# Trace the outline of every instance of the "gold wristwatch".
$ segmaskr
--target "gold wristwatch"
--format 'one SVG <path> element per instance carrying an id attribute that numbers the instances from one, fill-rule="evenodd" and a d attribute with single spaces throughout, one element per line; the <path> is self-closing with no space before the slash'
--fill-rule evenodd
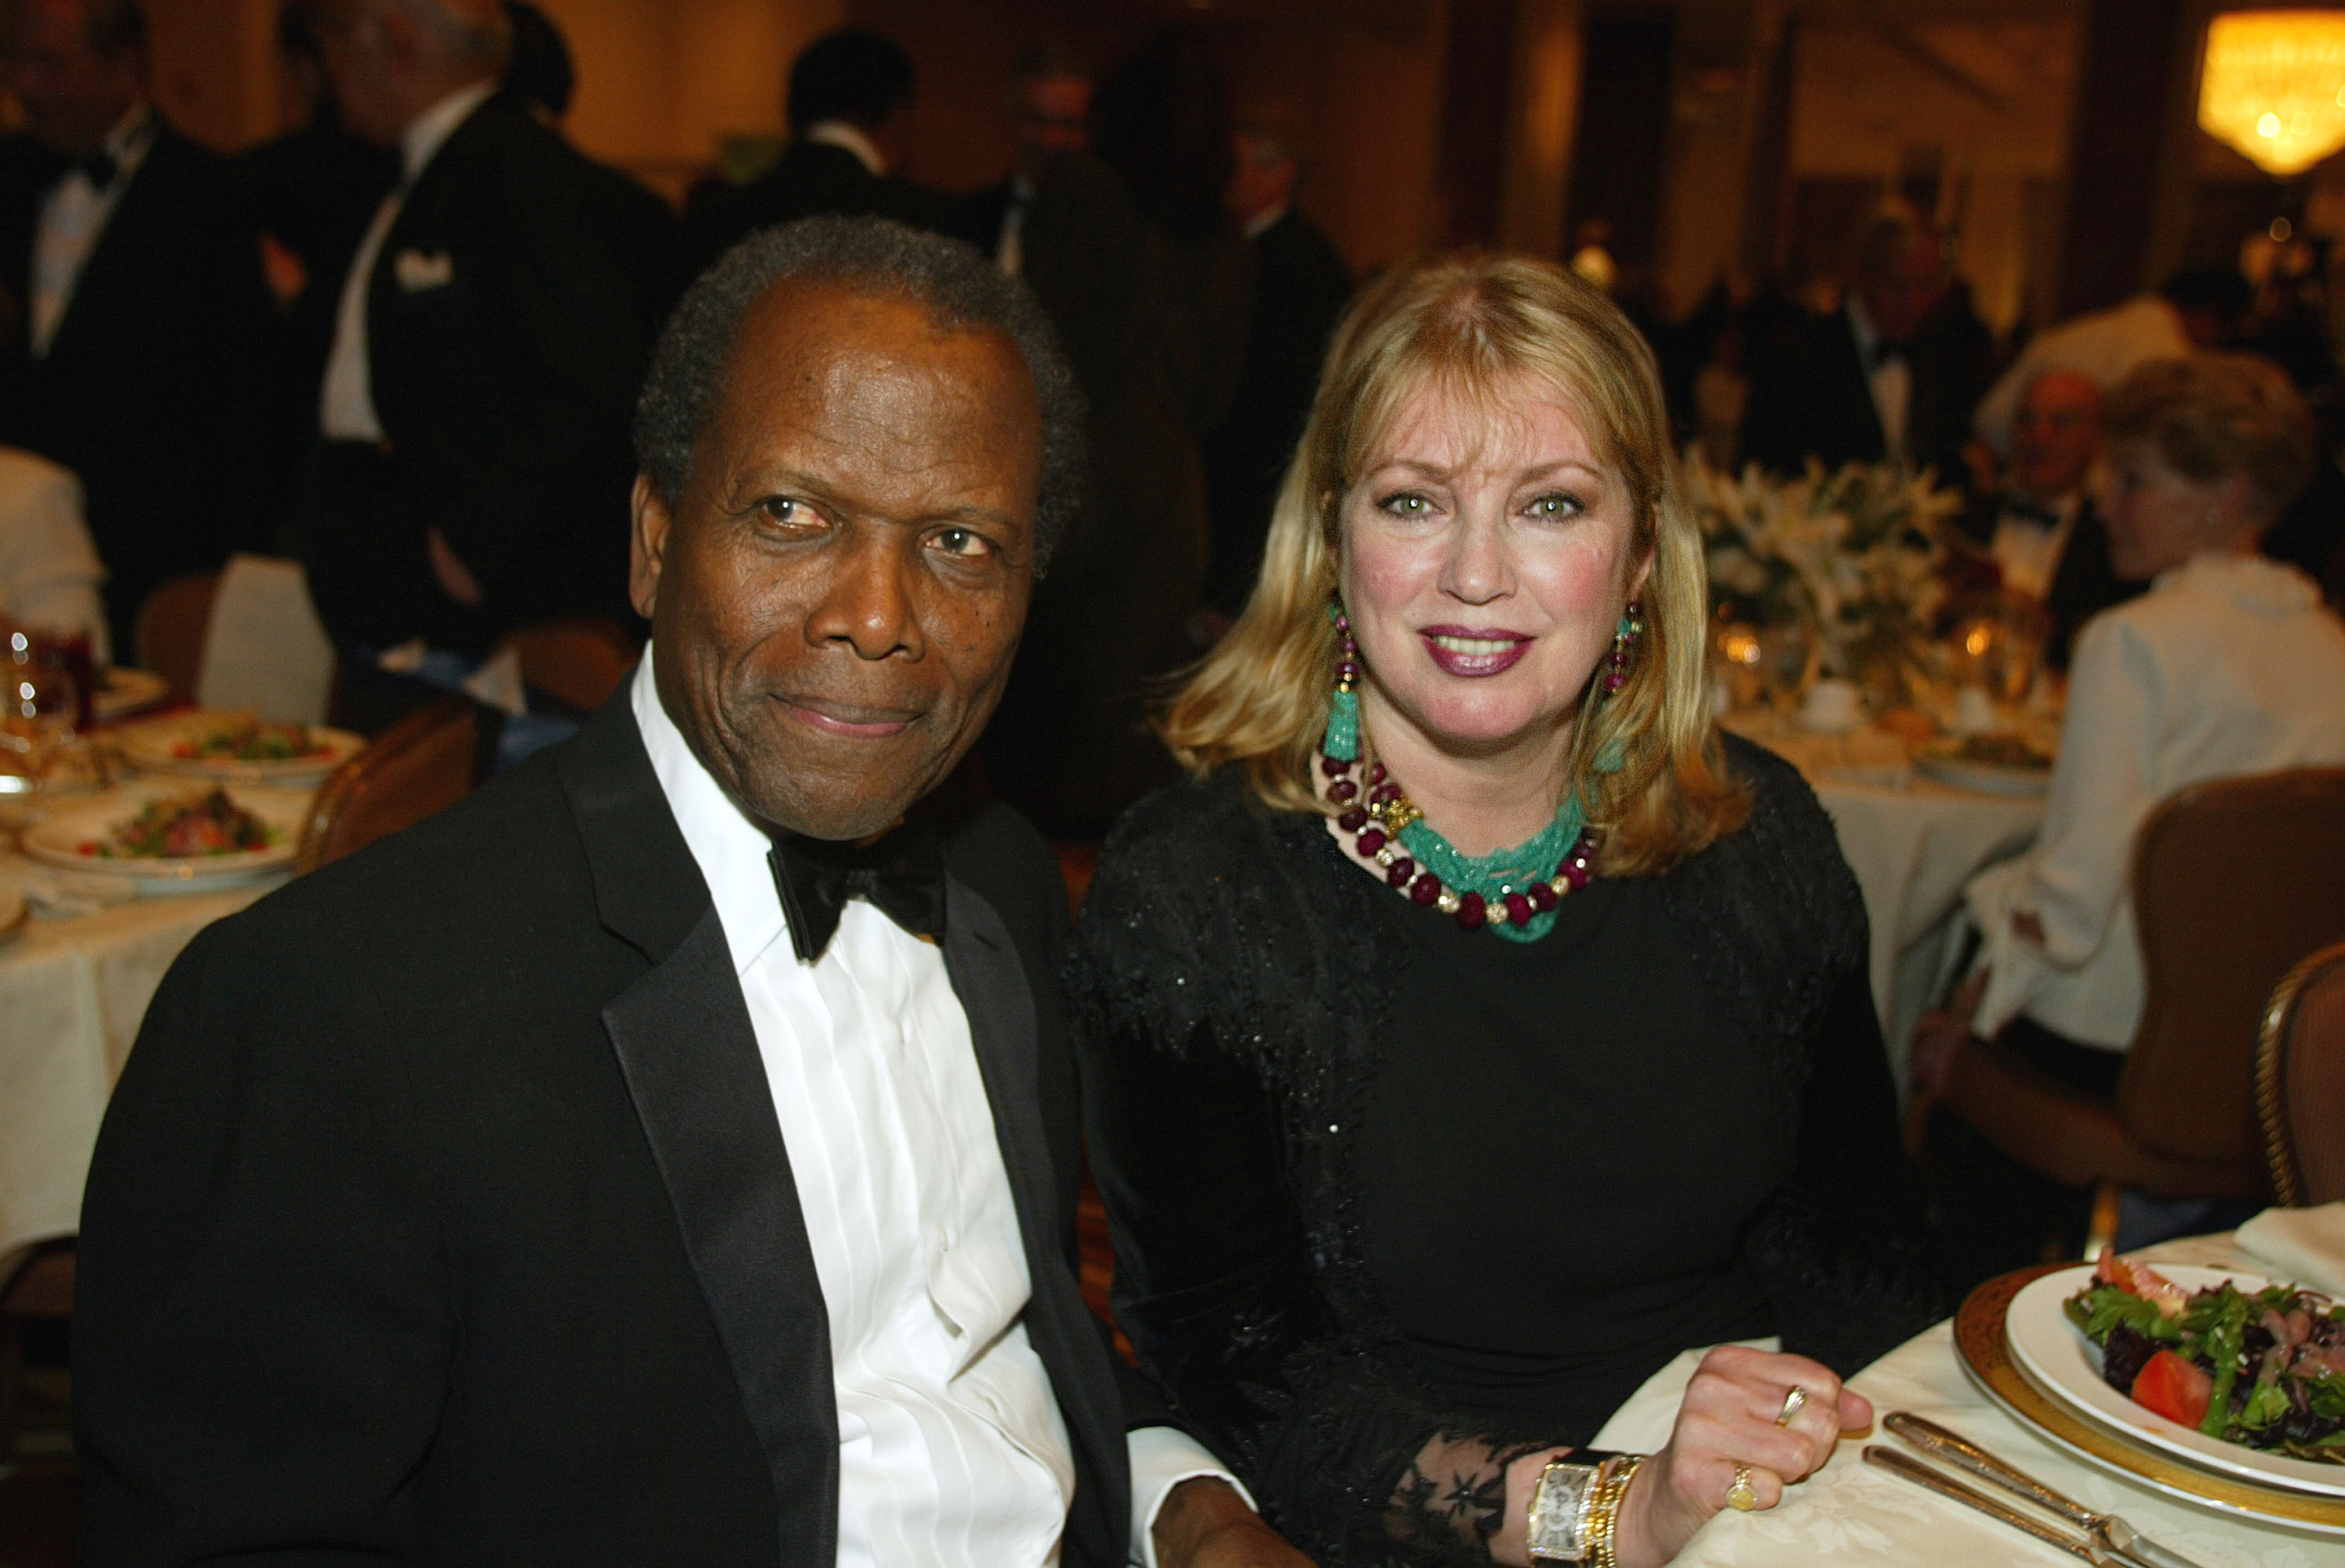
<path id="1" fill-rule="evenodd" d="M 1595 1568 L 1616 1568 L 1615 1540 L 1621 1500 L 1644 1455 L 1592 1455 L 1583 1451 L 1577 1459 L 1558 1459 L 1543 1468 L 1528 1515 L 1528 1548 L 1532 1563 L 1587 1563 Z"/>

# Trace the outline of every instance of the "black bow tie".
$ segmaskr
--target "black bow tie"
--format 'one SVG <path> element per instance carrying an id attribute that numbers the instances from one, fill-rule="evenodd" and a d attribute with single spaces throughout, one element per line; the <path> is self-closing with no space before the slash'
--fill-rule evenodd
<path id="1" fill-rule="evenodd" d="M 112 186 L 120 172 L 119 163 L 113 154 L 102 147 L 72 164 L 68 172 L 77 171 L 83 174 L 94 189 L 102 193 Z"/>
<path id="2" fill-rule="evenodd" d="M 1877 341 L 1873 347 L 1872 360 L 1872 368 L 1877 371 L 1892 361 L 1908 360 L 1910 346 L 1906 341 L 1883 339 Z"/>
<path id="3" fill-rule="evenodd" d="M 2003 499 L 2001 511 L 2004 515 L 2035 523 L 2046 528 L 2056 528 L 2061 520 L 2061 513 L 2058 507 L 2032 501 L 2015 494 L 2007 494 Z"/>
<path id="4" fill-rule="evenodd" d="M 837 930 L 846 901 L 862 897 L 914 936 L 940 937 L 945 924 L 944 866 L 934 830 L 906 823 L 868 846 L 790 836 L 777 840 L 769 858 L 797 959 L 809 963 L 820 958 Z"/>

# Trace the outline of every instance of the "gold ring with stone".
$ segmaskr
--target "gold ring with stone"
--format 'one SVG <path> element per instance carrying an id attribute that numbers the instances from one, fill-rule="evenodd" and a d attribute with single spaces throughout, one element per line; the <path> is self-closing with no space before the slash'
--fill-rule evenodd
<path id="1" fill-rule="evenodd" d="M 1774 1424 L 1779 1427 L 1787 1427 L 1808 1401 L 1809 1396 L 1803 1387 L 1794 1384 L 1789 1389 Z"/>
<path id="2" fill-rule="evenodd" d="M 1751 1484 L 1752 1468 L 1748 1464 L 1738 1464 L 1735 1468 L 1732 1483 L 1727 1492 L 1725 1500 L 1728 1505 L 1740 1512 L 1750 1512 L 1757 1506 L 1758 1496 Z"/>

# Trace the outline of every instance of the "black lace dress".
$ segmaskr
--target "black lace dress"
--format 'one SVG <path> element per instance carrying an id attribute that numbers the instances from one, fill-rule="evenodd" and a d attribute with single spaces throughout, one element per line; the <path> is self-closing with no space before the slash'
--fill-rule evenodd
<path id="1" fill-rule="evenodd" d="M 1896 1136 L 1893 1101 L 1865 977 L 1865 914 L 1828 821 L 1797 773 L 1765 751 L 1729 739 L 1730 761 L 1754 796 L 1748 826 L 1664 877 L 1599 882 L 1564 900 L 1555 931 L 1528 946 L 1470 932 L 1393 894 L 1349 863 L 1316 818 L 1264 809 L 1233 779 L 1171 788 L 1134 807 L 1109 841 L 1090 893 L 1071 972 L 1096 1175 L 1116 1229 L 1116 1314 L 1144 1365 L 1251 1487 L 1274 1525 L 1325 1564 L 1486 1563 L 1512 1456 L 1589 1440 L 1612 1408 L 1683 1348 L 1765 1334 L 1849 1374 L 1938 1316 L 1916 1246 L 1917 1194 Z"/>

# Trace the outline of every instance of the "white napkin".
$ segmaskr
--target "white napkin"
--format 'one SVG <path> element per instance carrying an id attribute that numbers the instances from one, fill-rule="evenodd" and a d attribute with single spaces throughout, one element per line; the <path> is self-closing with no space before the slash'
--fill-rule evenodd
<path id="1" fill-rule="evenodd" d="M 18 877 L 18 889 L 36 920 L 46 921 L 79 919 L 139 897 L 139 891 L 133 879 L 97 873 L 79 873 L 64 871 L 27 871 Z"/>
<path id="2" fill-rule="evenodd" d="M 2305 1208 L 2269 1207 L 2238 1227 L 2236 1239 L 2242 1249 L 2267 1264 L 2286 1282 L 2304 1284 L 2345 1300 L 2345 1202 L 2335 1202 Z"/>

